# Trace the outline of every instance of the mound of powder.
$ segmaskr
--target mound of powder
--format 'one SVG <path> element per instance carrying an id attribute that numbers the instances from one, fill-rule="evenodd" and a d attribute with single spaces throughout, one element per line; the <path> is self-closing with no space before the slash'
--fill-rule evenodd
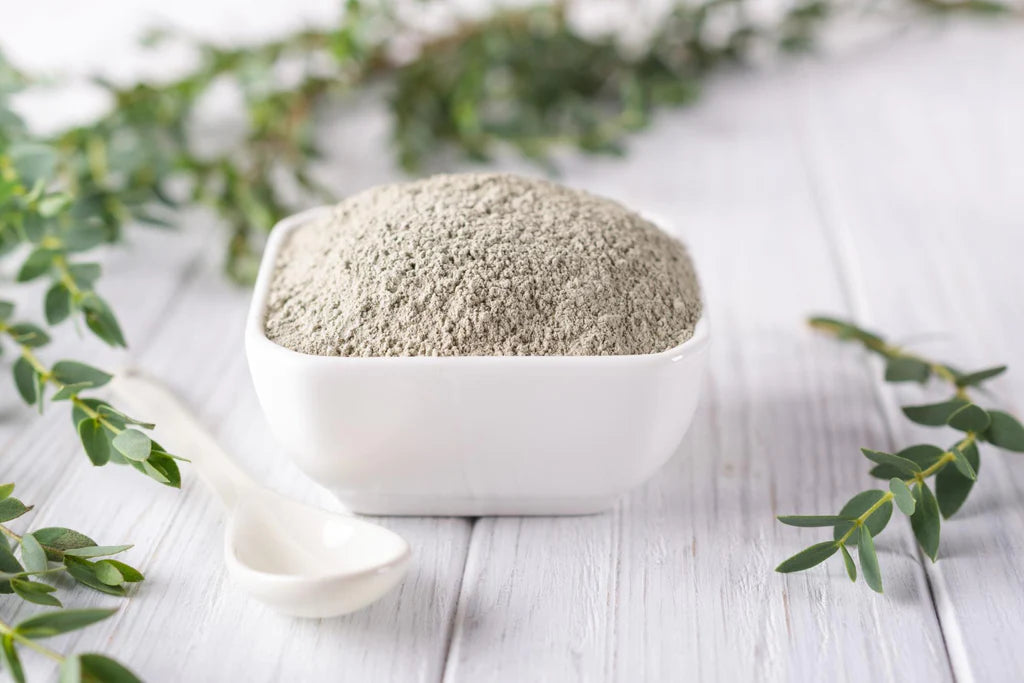
<path id="1" fill-rule="evenodd" d="M 296 228 L 280 251 L 272 279 L 266 321 L 267 337 L 290 349 L 308 354 L 347 356 L 578 355 L 644 354 L 663 351 L 689 339 L 701 312 L 699 286 L 685 246 L 618 203 L 543 180 L 504 174 L 437 175 L 421 181 L 376 187 L 341 202 L 327 217 Z"/>

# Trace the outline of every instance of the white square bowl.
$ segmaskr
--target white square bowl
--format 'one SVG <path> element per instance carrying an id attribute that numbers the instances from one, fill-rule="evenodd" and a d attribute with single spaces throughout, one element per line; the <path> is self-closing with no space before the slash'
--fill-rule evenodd
<path id="1" fill-rule="evenodd" d="M 291 231 L 329 210 L 321 207 L 280 221 L 270 235 L 258 275 L 245 332 L 246 351 L 257 395 L 273 433 L 305 473 L 330 490 L 354 512 L 386 515 L 520 515 L 596 513 L 613 506 L 619 496 L 648 479 L 673 454 L 689 426 L 701 393 L 710 332 L 704 315 L 690 340 L 662 353 L 622 356 L 327 357 L 298 353 L 272 342 L 265 334 L 266 304 L 277 255 Z"/>

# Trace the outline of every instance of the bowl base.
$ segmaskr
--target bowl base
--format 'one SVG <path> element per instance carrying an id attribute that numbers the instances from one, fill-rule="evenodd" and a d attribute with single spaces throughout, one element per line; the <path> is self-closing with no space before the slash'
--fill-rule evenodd
<path id="1" fill-rule="evenodd" d="M 362 514 L 384 516 L 526 516 L 585 515 L 601 513 L 611 509 L 619 499 L 619 495 L 569 498 L 462 498 L 454 497 L 372 494 L 347 491 L 331 491 L 351 511 Z"/>

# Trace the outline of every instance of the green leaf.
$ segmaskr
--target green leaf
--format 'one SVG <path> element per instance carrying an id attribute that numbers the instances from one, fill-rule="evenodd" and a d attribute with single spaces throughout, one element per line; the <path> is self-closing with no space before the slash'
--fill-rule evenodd
<path id="1" fill-rule="evenodd" d="M 922 471 L 915 461 L 892 454 L 862 448 L 861 450 L 864 456 L 870 460 L 880 465 L 885 465 L 895 469 L 905 476 L 910 477 Z"/>
<path id="2" fill-rule="evenodd" d="M 940 511 L 935 497 L 926 483 L 918 483 L 913 490 L 916 503 L 915 513 L 911 517 L 911 523 L 914 534 L 925 553 L 934 561 L 937 559 L 940 535 Z"/>
<path id="3" fill-rule="evenodd" d="M 38 382 L 36 378 L 36 371 L 28 361 L 23 357 L 19 357 L 13 364 L 13 372 L 15 384 L 19 394 L 28 406 L 35 405 L 38 398 L 37 392 Z"/>
<path id="4" fill-rule="evenodd" d="M 152 448 L 152 442 L 150 438 L 140 431 L 133 429 L 127 429 L 114 436 L 112 443 L 113 447 L 125 457 L 129 460 L 140 462 L 147 460 L 150 456 Z"/>
<path id="5" fill-rule="evenodd" d="M 27 601 L 36 604 L 48 606 L 59 607 L 63 606 L 59 599 L 49 593 L 57 590 L 48 584 L 21 579 L 13 579 L 9 582 L 13 590 L 18 596 Z"/>
<path id="6" fill-rule="evenodd" d="M 12 497 L 8 497 L 0 502 L 0 522 L 6 522 L 17 518 L 28 512 L 31 508 L 18 499 Z"/>
<path id="7" fill-rule="evenodd" d="M 931 368 L 929 364 L 916 358 L 901 356 L 894 356 L 887 360 L 885 371 L 885 380 L 889 382 L 914 382 L 923 383 L 931 376 Z"/>
<path id="8" fill-rule="evenodd" d="M 857 494 L 846 503 L 839 513 L 841 517 L 857 518 L 864 513 L 884 496 L 885 492 L 881 490 L 873 489 Z M 887 501 L 878 508 L 868 519 L 866 524 L 874 537 L 884 529 L 892 515 L 893 506 L 891 501 Z M 853 525 L 849 522 L 841 522 L 834 527 L 834 538 L 837 540 L 846 534 Z M 856 545 L 857 534 L 853 534 L 846 542 L 850 545 Z"/>
<path id="9" fill-rule="evenodd" d="M 54 377 L 63 384 L 85 384 L 92 388 L 103 386 L 112 379 L 112 375 L 94 367 L 75 361 L 62 360 L 54 364 L 52 371 Z"/>
<path id="10" fill-rule="evenodd" d="M 830 527 L 839 522 L 848 521 L 851 519 L 839 516 L 809 516 L 791 515 L 777 517 L 778 521 L 789 526 L 800 527 Z"/>
<path id="11" fill-rule="evenodd" d="M 41 328 L 31 323 L 18 323 L 7 328 L 9 334 L 16 343 L 28 347 L 38 347 L 49 343 L 50 339 L 49 335 Z"/>
<path id="12" fill-rule="evenodd" d="M 7 665 L 8 671 L 13 679 L 18 683 L 25 683 L 25 678 L 22 665 L 14 643 L 13 636 L 8 634 L 3 636 L 0 642 L 4 659 Z"/>
<path id="13" fill-rule="evenodd" d="M 47 218 L 52 218 L 60 213 L 70 204 L 71 196 L 64 193 L 54 193 L 44 197 L 38 202 L 37 209 L 40 215 Z"/>
<path id="14" fill-rule="evenodd" d="M 950 400 L 938 403 L 909 406 L 903 406 L 902 410 L 906 417 L 915 423 L 927 426 L 939 426 L 946 425 L 952 414 L 970 402 L 959 398 L 955 398 Z"/>
<path id="15" fill-rule="evenodd" d="M 15 631 L 26 637 L 34 639 L 50 637 L 84 628 L 109 617 L 116 613 L 116 609 L 71 609 L 54 612 L 47 612 L 35 615 L 24 620 L 15 626 Z"/>
<path id="16" fill-rule="evenodd" d="M 4 300 L 0 300 L 0 322 L 7 322 L 13 314 L 15 307 L 12 302 Z"/>
<path id="17" fill-rule="evenodd" d="M 39 542 L 45 546 L 56 549 L 61 551 L 74 548 L 78 548 L 97 545 L 91 538 L 77 531 L 68 528 L 58 527 L 48 527 L 36 530 L 33 534 Z"/>
<path id="18" fill-rule="evenodd" d="M 80 655 L 82 670 L 85 675 L 100 683 L 141 683 L 140 679 L 123 665 L 112 659 L 102 655 L 92 653 Z"/>
<path id="19" fill-rule="evenodd" d="M 43 275 L 48 272 L 53 262 L 54 252 L 48 249 L 38 248 L 31 252 L 21 266 L 16 277 L 16 281 L 21 282 L 25 282 L 30 281 Z"/>
<path id="20" fill-rule="evenodd" d="M 81 306 L 85 314 L 86 325 L 101 339 L 112 346 L 126 347 L 126 344 L 121 329 L 113 313 L 104 300 L 94 293 L 90 293 L 82 301 Z"/>
<path id="21" fill-rule="evenodd" d="M 860 565 L 865 581 L 871 589 L 879 593 L 883 592 L 881 575 L 876 552 L 872 536 L 866 526 L 861 526 L 859 530 L 859 540 L 858 544 Z"/>
<path id="22" fill-rule="evenodd" d="M 97 565 L 110 565 L 117 569 L 123 578 L 123 582 L 133 583 L 143 581 L 145 577 L 139 570 L 125 563 L 111 559 L 106 559 L 98 562 Z"/>
<path id="23" fill-rule="evenodd" d="M 69 317 L 72 309 L 72 298 L 71 293 L 63 283 L 58 282 L 53 285 L 47 290 L 44 301 L 44 306 L 45 316 L 48 324 L 52 326 L 59 324 Z"/>
<path id="24" fill-rule="evenodd" d="M 990 421 L 989 415 L 986 411 L 975 404 L 969 403 L 959 409 L 951 415 L 948 421 L 949 426 L 961 431 L 979 433 L 983 432 L 989 427 Z"/>
<path id="25" fill-rule="evenodd" d="M 97 419 L 87 418 L 78 423 L 78 434 L 86 454 L 95 466 L 101 466 L 109 463 L 111 450 L 111 441 L 106 429 Z"/>
<path id="26" fill-rule="evenodd" d="M 115 418 L 116 425 L 122 428 L 128 424 L 139 426 L 145 429 L 151 429 L 155 428 L 155 424 L 135 419 L 116 409 L 109 405 L 105 404 L 98 407 L 98 411 L 106 417 L 110 422 L 110 418 Z"/>
<path id="27" fill-rule="evenodd" d="M 933 465 L 945 453 L 944 449 L 931 445 L 919 444 L 903 449 L 896 454 L 900 457 L 913 461 L 923 470 Z M 871 470 L 871 475 L 887 481 L 894 477 L 903 477 L 903 470 L 886 465 L 879 465 Z"/>
<path id="28" fill-rule="evenodd" d="M 55 171 L 58 157 L 56 152 L 51 148 L 42 144 L 31 142 L 20 142 L 12 144 L 9 148 L 8 154 L 16 173 L 25 187 L 32 187 L 40 181 L 44 183 L 50 180 Z"/>
<path id="29" fill-rule="evenodd" d="M 935 493 L 942 516 L 947 519 L 954 515 L 962 506 L 969 494 L 974 484 L 974 479 L 966 478 L 956 467 L 945 467 L 936 474 L 935 485 Z M 980 459 L 978 450 L 976 445 L 972 443 L 961 451 L 973 469 L 976 477 L 980 469 Z"/>
<path id="30" fill-rule="evenodd" d="M 79 383 L 77 384 L 66 384 L 61 386 L 58 390 L 51 398 L 52 401 L 57 402 L 72 399 L 81 391 L 90 388 L 89 383 Z"/>
<path id="31" fill-rule="evenodd" d="M 126 551 L 134 546 L 130 545 L 102 546 L 92 546 L 72 548 L 64 550 L 65 556 L 70 556 L 82 558 L 89 558 L 117 554 Z"/>
<path id="32" fill-rule="evenodd" d="M 58 683 L 82 683 L 82 668 L 81 661 L 78 655 L 70 655 L 65 658 L 61 665 Z"/>
<path id="33" fill-rule="evenodd" d="M 102 270 L 100 265 L 95 263 L 76 263 L 68 265 L 68 271 L 72 279 L 77 287 L 82 290 L 91 290 L 101 275 Z"/>
<path id="34" fill-rule="evenodd" d="M 975 386 L 988 379 L 992 378 L 1001 374 L 1007 370 L 1007 365 L 998 366 L 982 370 L 967 374 L 960 374 L 957 378 L 956 384 L 960 387 L 964 387 Z"/>
<path id="35" fill-rule="evenodd" d="M 903 513 L 909 516 L 913 514 L 916 502 L 912 492 L 903 479 L 897 477 L 890 479 L 890 490 L 893 494 L 896 505 Z"/>
<path id="36" fill-rule="evenodd" d="M 132 466 L 160 483 L 179 489 L 181 481 L 179 468 L 173 458 L 155 449 L 149 459 L 143 462 L 130 462 Z"/>
<path id="37" fill-rule="evenodd" d="M 885 343 L 880 336 L 874 333 L 859 327 L 849 322 L 830 317 L 822 316 L 814 316 L 809 319 L 809 324 L 813 327 L 819 328 L 834 332 L 841 339 L 856 339 L 870 346 L 880 346 Z"/>
<path id="38" fill-rule="evenodd" d="M 856 566 L 850 554 L 845 545 L 841 545 L 840 549 L 842 553 L 847 573 L 852 582 L 856 582 L 857 574 Z"/>
<path id="39" fill-rule="evenodd" d="M 998 447 L 1017 452 L 1024 452 L 1024 426 L 1013 416 L 1002 411 L 993 410 L 989 412 L 991 423 L 984 435 L 985 439 Z"/>
<path id="40" fill-rule="evenodd" d="M 108 562 L 101 561 L 96 564 L 94 573 L 97 579 L 103 583 L 110 586 L 119 586 L 124 583 L 125 579 L 118 568 Z"/>
<path id="41" fill-rule="evenodd" d="M 69 252 L 80 252 L 92 249 L 107 241 L 107 232 L 102 226 L 96 225 L 83 224 L 77 226 L 64 236 L 64 244 Z"/>
<path id="42" fill-rule="evenodd" d="M 15 484 L 13 483 L 6 484 L 0 485 L 0 500 L 3 500 L 9 497 L 13 492 L 15 488 Z"/>
<path id="43" fill-rule="evenodd" d="M 951 451 L 954 457 L 953 463 L 956 469 L 964 476 L 971 480 L 975 480 L 977 476 L 973 467 L 959 447 L 954 446 Z"/>
<path id="44" fill-rule="evenodd" d="M 788 573 L 805 570 L 823 562 L 837 552 L 839 548 L 839 544 L 835 542 L 821 542 L 809 547 L 787 559 L 776 567 L 776 571 L 782 573 Z"/>
<path id="45" fill-rule="evenodd" d="M 22 536 L 21 544 L 22 556 L 22 562 L 27 571 L 32 572 L 38 572 L 46 570 L 48 566 L 46 555 L 38 540 L 34 537 L 32 533 L 27 533 Z"/>
<path id="46" fill-rule="evenodd" d="M 127 592 L 123 586 L 110 586 L 99 580 L 96 576 L 95 564 L 87 560 L 68 555 L 65 555 L 64 562 L 68 572 L 76 581 L 95 590 L 108 594 L 118 596 L 124 596 Z"/>

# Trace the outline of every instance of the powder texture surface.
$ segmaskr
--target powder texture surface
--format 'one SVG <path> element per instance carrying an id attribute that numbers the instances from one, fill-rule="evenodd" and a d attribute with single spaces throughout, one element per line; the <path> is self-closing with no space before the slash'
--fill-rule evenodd
<path id="1" fill-rule="evenodd" d="M 272 278 L 266 320 L 266 335 L 278 344 L 302 353 L 331 356 L 607 355 L 657 353 L 688 340 L 702 311 L 699 287 L 689 255 L 682 244 L 621 204 L 543 180 L 506 174 L 459 174 L 373 188 L 340 202 L 329 215 L 294 229 L 279 252 Z"/>

